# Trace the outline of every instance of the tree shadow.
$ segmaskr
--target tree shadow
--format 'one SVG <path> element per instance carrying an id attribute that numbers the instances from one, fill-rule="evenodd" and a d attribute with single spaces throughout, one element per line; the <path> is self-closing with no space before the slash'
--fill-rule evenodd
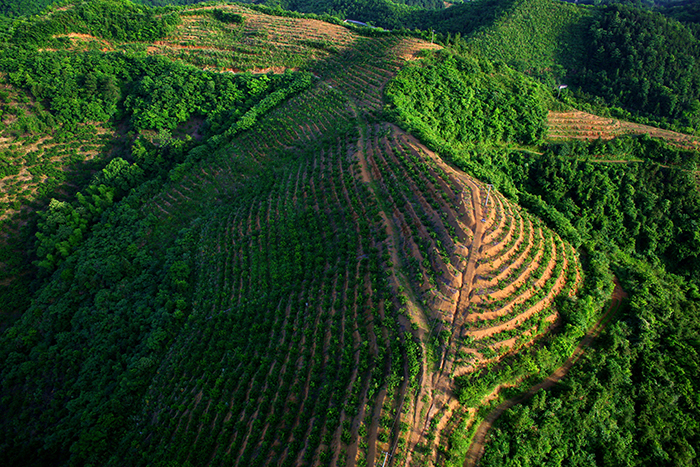
<path id="1" fill-rule="evenodd" d="M 77 193 L 85 189 L 102 169 L 115 157 L 130 158 L 129 149 L 131 141 L 130 136 L 114 129 L 108 129 L 107 133 L 87 139 L 72 139 L 69 134 L 61 134 L 62 128 L 36 135 L 15 135 L 14 141 L 20 140 L 24 137 L 48 137 L 39 148 L 43 153 L 47 147 L 58 148 L 66 153 L 73 152 L 77 154 L 87 146 L 97 146 L 93 157 L 79 161 L 77 157 L 72 161 L 68 158 L 67 163 L 61 166 L 61 181 L 48 175 L 31 195 L 15 197 L 18 209 L 12 209 L 0 223 L 0 322 L 0 332 L 4 331 L 29 307 L 33 293 L 37 291 L 46 277 L 35 264 L 38 259 L 35 246 L 37 229 L 40 213 L 46 210 L 52 199 L 63 201 L 73 201 Z M 112 130 L 112 137 L 102 135 L 109 135 Z"/>

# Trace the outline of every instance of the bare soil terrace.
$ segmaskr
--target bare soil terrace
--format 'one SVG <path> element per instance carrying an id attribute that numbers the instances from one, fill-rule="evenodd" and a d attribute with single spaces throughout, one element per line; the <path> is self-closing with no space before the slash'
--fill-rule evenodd
<path id="1" fill-rule="evenodd" d="M 589 140 L 601 139 L 607 140 L 624 135 L 638 135 L 647 134 L 651 137 L 663 139 L 675 145 L 690 149 L 700 149 L 700 138 L 689 135 L 645 125 L 623 121 L 618 119 L 602 117 L 580 111 L 575 110 L 566 112 L 548 112 L 548 123 L 549 129 L 548 138 L 556 140 L 576 139 Z"/>
<path id="2" fill-rule="evenodd" d="M 627 294 L 622 288 L 616 278 L 615 285 L 611 298 L 611 303 L 607 311 L 588 332 L 569 359 L 543 381 L 533 386 L 523 394 L 507 400 L 497 406 L 478 427 L 465 459 L 464 467 L 475 467 L 483 455 L 484 449 L 489 431 L 497 419 L 507 410 L 516 405 L 524 402 L 536 394 L 539 390 L 551 388 L 565 376 L 585 351 L 604 330 L 623 299 L 627 298 Z M 495 394 L 502 388 L 498 388 Z"/>

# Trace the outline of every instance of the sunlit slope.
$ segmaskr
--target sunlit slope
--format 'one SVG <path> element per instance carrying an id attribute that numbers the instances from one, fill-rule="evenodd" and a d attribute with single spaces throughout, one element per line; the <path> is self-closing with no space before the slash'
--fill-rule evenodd
<path id="1" fill-rule="evenodd" d="M 569 245 L 534 218 L 511 203 L 486 185 L 450 167 L 412 137 L 394 127 L 375 127 L 363 144 L 369 148 L 362 154 L 365 175 L 382 203 L 391 241 L 391 262 L 395 268 L 391 277 L 405 293 L 407 310 L 418 331 L 425 353 L 420 386 L 408 407 L 407 423 L 411 426 L 407 456 L 414 465 L 433 459 L 448 416 L 440 423 L 448 406 L 455 408 L 455 391 L 453 377 L 470 373 L 500 359 L 502 355 L 519 349 L 547 331 L 559 317 L 553 302 L 555 298 L 573 295 L 580 285 L 580 267 L 577 255 Z"/>
<path id="2" fill-rule="evenodd" d="M 496 19 L 493 24 L 478 31 L 469 40 L 472 46 L 492 60 L 501 60 L 522 71 L 544 72 L 546 68 L 556 73 L 555 66 L 572 67 L 579 63 L 585 50 L 581 41 L 583 32 L 589 23 L 592 12 L 584 7 L 554 0 L 521 0 L 515 2 Z"/>
<path id="3" fill-rule="evenodd" d="M 601 117 L 588 113 L 574 110 L 567 112 L 550 112 L 548 116 L 548 138 L 554 140 L 608 140 L 625 135 L 648 135 L 654 138 L 659 138 L 681 147 L 689 149 L 699 149 L 700 141 L 696 136 L 680 133 L 651 126 L 628 122 L 612 118 Z"/>
<path id="4" fill-rule="evenodd" d="M 182 15 L 182 23 L 172 34 L 148 47 L 149 53 L 159 53 L 174 59 L 181 59 L 199 66 L 231 70 L 261 69 L 271 67 L 307 67 L 318 60 L 327 58 L 352 46 L 359 38 L 348 29 L 318 20 L 265 15 L 241 6 L 233 5 L 219 5 L 215 7 L 202 7 L 189 9 Z M 240 21 L 224 22 L 211 15 L 214 10 L 240 16 Z"/>
<path id="5" fill-rule="evenodd" d="M 66 462 L 102 465 L 148 465 L 160 462 L 199 465 L 374 465 L 392 453 L 387 465 L 419 465 L 434 458 L 442 425 L 436 417 L 447 406 L 456 407 L 454 377 L 478 371 L 508 352 L 515 352 L 549 330 L 558 317 L 554 299 L 575 293 L 580 281 L 579 260 L 568 243 L 486 184 L 452 167 L 407 132 L 383 120 L 384 87 L 408 61 L 435 45 L 404 36 L 360 37 L 341 27 L 321 24 L 330 37 L 347 38 L 337 50 L 310 53 L 302 64 L 276 46 L 267 58 L 246 58 L 223 46 L 191 46 L 185 27 L 147 50 L 204 67 L 230 68 L 303 67 L 317 74 L 313 85 L 262 116 L 250 129 L 227 138 L 217 134 L 195 149 L 163 181 L 132 192 L 97 223 L 90 237 L 61 264 L 13 331 L 3 336 L 2 355 L 9 364 L 3 371 L 2 439 L 8 464 Z M 303 27 L 257 13 L 235 10 L 246 17 L 243 27 L 265 24 L 269 35 L 285 43 Z M 229 61 L 209 63 L 214 49 Z"/>

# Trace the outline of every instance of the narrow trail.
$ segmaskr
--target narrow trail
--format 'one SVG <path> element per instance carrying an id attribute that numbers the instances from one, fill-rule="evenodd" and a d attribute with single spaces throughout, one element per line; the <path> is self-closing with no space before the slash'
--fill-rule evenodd
<path id="1" fill-rule="evenodd" d="M 531 388 L 525 393 L 503 402 L 494 409 L 485 419 L 477 429 L 463 465 L 465 467 L 476 467 L 484 453 L 486 437 L 494 422 L 508 409 L 527 400 L 541 389 L 547 389 L 552 387 L 564 377 L 584 352 L 606 327 L 612 317 L 613 312 L 617 309 L 621 300 L 627 297 L 618 280 L 614 277 L 615 287 L 612 294 L 610 306 L 606 312 L 587 333 L 567 361 L 544 380 Z"/>
<path id="2" fill-rule="evenodd" d="M 466 321 L 475 281 L 478 264 L 482 251 L 482 243 L 485 236 L 483 217 L 487 208 L 482 205 L 480 186 L 470 180 L 465 183 L 470 188 L 471 198 L 470 202 L 463 201 L 466 209 L 471 208 L 474 223 L 469 225 L 474 233 L 473 241 L 470 246 L 467 262 L 461 274 L 461 286 L 452 319 L 453 329 L 461 329 Z M 424 440 L 428 429 L 428 425 L 435 414 L 455 401 L 453 379 L 445 376 L 449 373 L 452 360 L 449 349 L 453 347 L 454 341 L 462 336 L 461 332 L 457 335 L 451 336 L 444 352 L 440 359 L 439 369 L 433 373 L 427 385 L 423 385 L 423 394 L 428 395 L 429 401 L 424 421 L 419 429 L 414 428 L 411 438 L 412 446 L 416 445 Z M 412 456 L 409 452 L 404 465 L 411 465 Z M 418 403 L 414 416 L 417 416 L 422 403 Z M 418 420 L 414 417 L 414 425 Z"/>
<path id="3" fill-rule="evenodd" d="M 474 232 L 473 241 L 470 247 L 469 255 L 466 267 L 463 273 L 462 286 L 460 290 L 454 317 L 453 324 L 453 329 L 462 329 L 466 321 L 468 309 L 472 298 L 473 286 L 476 280 L 477 262 L 481 255 L 482 243 L 484 235 L 484 221 L 482 220 L 483 214 L 480 189 L 477 185 L 470 183 L 472 190 L 471 208 L 474 214 Z"/>

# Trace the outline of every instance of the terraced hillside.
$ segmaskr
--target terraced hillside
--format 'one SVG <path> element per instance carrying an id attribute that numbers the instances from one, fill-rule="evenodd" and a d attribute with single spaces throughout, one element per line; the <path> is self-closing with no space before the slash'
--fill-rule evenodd
<path id="1" fill-rule="evenodd" d="M 420 465 L 437 460 L 439 440 L 452 417 L 466 414 L 457 402 L 455 376 L 480 373 L 548 332 L 559 318 L 554 299 L 575 295 L 582 278 L 577 252 L 541 222 L 503 197 L 498 191 L 451 166 L 409 134 L 382 119 L 383 88 L 406 62 L 434 45 L 414 38 L 389 35 L 372 38 L 360 36 L 345 28 L 313 20 L 270 17 L 239 6 L 222 7 L 246 19 L 212 34 L 205 9 L 184 10 L 183 23 L 172 35 L 146 47 L 149 52 L 220 71 L 270 67 L 307 69 L 316 75 L 313 85 L 270 111 L 252 127 L 220 145 L 195 148 L 197 156 L 172 170 L 162 188 L 127 195 L 121 207 L 129 212 L 128 221 L 104 214 L 105 222 L 59 270 L 61 299 L 44 292 L 18 323 L 12 337 L 31 327 L 36 340 L 12 346 L 13 372 L 3 375 L 3 384 L 15 401 L 1 408 L 6 428 L 3 442 L 15 448 L 8 460 L 30 459 L 37 464 L 48 459 L 104 465 L 136 465 L 164 461 L 185 465 L 379 465 Z M 168 259 L 162 264 L 146 263 L 141 252 L 159 251 Z M 126 281 L 138 269 L 158 279 Z M 102 247 L 106 261 L 93 256 Z M 24 352 L 34 346 L 48 353 Z M 30 403 L 24 403 L 21 394 L 32 394 Z M 54 434 L 71 433 L 66 442 Z"/>
<path id="2" fill-rule="evenodd" d="M 281 355 L 267 358 L 273 369 L 265 373 L 253 372 L 251 383 L 238 382 L 239 397 L 250 398 L 250 386 L 262 388 L 260 397 L 237 412 L 229 409 L 214 417 L 209 435 L 196 435 L 208 457 L 236 460 L 239 466 L 262 457 L 264 465 L 302 461 L 352 465 L 383 461 L 382 453 L 392 452 L 392 466 L 422 462 L 413 451 L 429 437 L 437 445 L 436 437 L 425 428 L 455 398 L 453 376 L 477 370 L 547 331 L 558 316 L 551 303 L 557 295 L 573 295 L 580 284 L 580 267 L 573 249 L 531 216 L 512 205 L 496 191 L 447 165 L 418 141 L 391 124 L 365 122 L 382 108 L 382 89 L 403 61 L 430 44 L 413 39 L 366 39 L 351 35 L 354 47 L 313 67 L 320 79 L 315 88 L 272 113 L 262 129 L 245 134 L 231 144 L 232 151 L 263 159 L 278 151 L 308 151 L 308 145 L 318 146 L 301 165 L 285 169 L 284 184 L 261 202 L 261 211 L 237 215 L 243 220 L 228 221 L 219 228 L 251 233 L 265 225 L 264 219 L 279 219 L 282 212 L 294 212 L 311 202 L 313 216 L 328 230 L 322 237 L 333 239 L 343 228 L 342 218 L 359 223 L 344 247 L 348 255 L 320 262 L 344 266 L 313 281 L 315 275 L 306 273 L 313 289 L 329 295 L 309 302 L 305 296 L 273 304 L 279 316 L 270 326 L 273 331 L 260 342 L 296 341 L 277 327 L 301 319 L 296 311 L 316 303 L 317 308 L 300 323 L 299 351 L 280 345 Z M 183 186 L 153 200 L 155 211 L 166 217 L 176 214 L 188 195 L 210 177 L 222 188 L 230 167 L 205 167 L 196 177 L 183 180 Z M 223 264 L 200 269 L 215 272 L 221 279 L 207 279 L 213 290 L 233 288 L 232 297 L 212 309 L 236 309 L 243 294 L 237 290 L 245 282 L 236 276 L 229 279 L 224 271 L 242 269 Z M 187 404 L 202 414 L 228 400 L 228 396 L 210 399 L 193 385 L 198 377 L 185 374 L 177 378 L 193 381 L 181 388 Z M 351 342 L 361 351 L 354 361 L 334 355 L 333 341 L 342 345 Z M 306 399 L 341 374 L 337 388 L 325 395 L 310 409 Z M 230 259 L 244 252 L 231 252 L 224 239 L 207 249 Z M 268 248 L 267 258 L 285 257 L 284 250 L 269 250 L 274 241 L 258 241 L 255 250 Z M 185 439 L 192 426 L 187 417 L 169 436 Z M 376 270 L 385 270 L 389 279 L 379 293 L 359 296 L 383 282 Z M 296 361 L 308 376 L 285 376 L 291 361 Z M 145 420 L 153 419 L 164 403 L 142 414 Z M 347 128 L 346 134 L 329 138 L 338 127 Z M 324 222 L 323 210 L 339 211 Z M 399 350 L 394 336 L 400 336 L 405 350 Z M 319 251 L 338 249 L 327 243 Z M 291 290 L 306 290 L 303 281 Z M 155 436 L 148 444 L 162 445 Z M 221 238 L 221 234 L 206 234 L 207 238 Z M 290 396 L 301 389 L 305 397 Z M 336 37 L 342 34 L 325 25 Z M 298 412 L 306 419 L 287 414 Z"/>
<path id="3" fill-rule="evenodd" d="M 551 302 L 556 296 L 573 295 L 581 282 L 578 259 L 573 249 L 535 219 L 480 182 L 450 167 L 412 137 L 393 127 L 375 126 L 364 145 L 369 149 L 363 153 L 363 174 L 384 204 L 384 213 L 392 245 L 392 264 L 400 266 L 391 276 L 398 290 L 411 290 L 407 302 L 412 322 L 418 324 L 418 334 L 427 352 L 419 388 L 406 420 L 413 428 L 408 441 L 407 464 L 422 463 L 434 456 L 439 440 L 436 430 L 447 406 L 455 407 L 453 377 L 472 372 L 496 361 L 506 353 L 517 350 L 548 330 L 558 316 Z M 419 452 L 430 452 L 426 459 Z"/>
<path id="4" fill-rule="evenodd" d="M 284 170 L 268 190 L 238 203 L 231 199 L 232 167 L 226 162 L 203 166 L 151 201 L 152 211 L 164 224 L 203 203 L 202 186 L 212 197 L 227 199 L 203 224 L 195 267 L 198 276 L 190 326 L 195 334 L 182 335 L 162 364 L 145 398 L 149 402 L 139 417 L 148 435 L 139 441 L 142 450 L 158 458 L 170 439 L 183 450 L 174 454 L 179 461 L 271 465 L 316 462 L 351 465 L 380 461 L 382 452 L 393 452 L 393 466 L 419 462 L 412 453 L 417 443 L 425 443 L 424 427 L 454 399 L 453 375 L 470 372 L 527 343 L 545 331 L 557 316 L 550 303 L 556 295 L 574 293 L 579 283 L 578 260 L 569 246 L 492 190 L 486 205 L 487 186 L 453 170 L 410 136 L 387 124 L 359 126 L 329 140 L 320 135 L 318 148 Z M 321 127 L 355 120 L 348 114 L 333 121 L 302 123 L 299 131 L 280 141 L 287 147 L 309 144 L 312 124 Z M 259 147 L 265 136 L 251 131 L 231 148 Z M 251 330 L 222 346 L 217 330 L 244 328 Z M 333 93 L 320 83 L 314 92 L 316 106 Z M 298 97 L 271 119 L 292 111 L 308 95 Z M 431 341 L 445 339 L 436 347 Z M 248 151 L 255 158 L 264 154 Z"/>
<path id="5" fill-rule="evenodd" d="M 317 20 L 264 15 L 241 6 L 228 5 L 221 7 L 202 7 L 189 10 L 182 23 L 172 35 L 148 46 L 148 52 L 162 54 L 171 58 L 184 60 L 199 66 L 231 70 L 265 68 L 272 65 L 290 67 L 308 67 L 312 63 L 352 47 L 358 39 L 350 30 Z M 242 22 L 222 23 L 211 15 L 214 9 L 241 16 Z"/>
<path id="6" fill-rule="evenodd" d="M 606 140 L 625 135 L 641 135 L 646 134 L 654 138 L 659 138 L 681 147 L 689 149 L 700 149 L 700 138 L 689 135 L 645 125 L 622 121 L 617 119 L 602 117 L 580 111 L 570 111 L 568 112 L 550 112 L 548 116 L 548 138 L 556 140 L 574 140 L 578 139 L 585 140 L 593 140 L 597 139 Z"/>

